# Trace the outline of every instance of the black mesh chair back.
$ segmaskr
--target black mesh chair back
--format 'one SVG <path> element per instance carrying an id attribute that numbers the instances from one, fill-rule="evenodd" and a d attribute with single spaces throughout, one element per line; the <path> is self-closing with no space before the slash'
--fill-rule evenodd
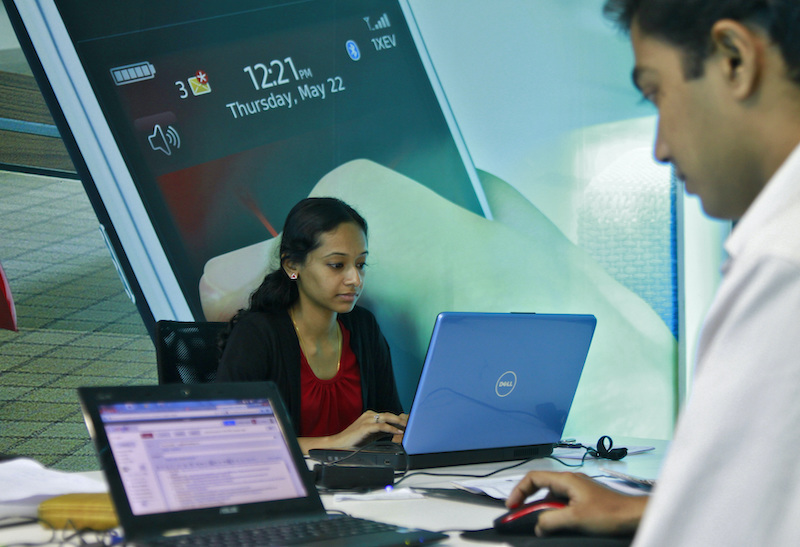
<path id="1" fill-rule="evenodd" d="M 159 383 L 182 383 L 186 384 L 214 382 L 219 359 L 217 345 L 218 334 L 228 324 L 224 322 L 189 322 L 161 320 L 156 323 L 155 340 Z"/>

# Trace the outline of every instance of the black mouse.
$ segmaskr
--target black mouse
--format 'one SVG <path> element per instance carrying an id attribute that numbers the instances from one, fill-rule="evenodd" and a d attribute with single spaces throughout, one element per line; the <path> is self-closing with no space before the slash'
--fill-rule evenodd
<path id="1" fill-rule="evenodd" d="M 540 514 L 544 511 L 562 508 L 567 505 L 567 501 L 559 498 L 548 497 L 521 506 L 511 510 L 504 514 L 494 520 L 494 528 L 499 534 L 533 535 Z"/>

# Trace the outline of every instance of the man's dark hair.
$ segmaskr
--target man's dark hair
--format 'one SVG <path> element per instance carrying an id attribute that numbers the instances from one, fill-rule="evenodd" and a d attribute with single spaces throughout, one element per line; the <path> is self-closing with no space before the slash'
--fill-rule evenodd
<path id="1" fill-rule="evenodd" d="M 711 28 L 720 19 L 732 19 L 748 25 L 754 25 L 766 30 L 772 41 L 779 46 L 788 69 L 789 77 L 800 85 L 800 0 L 607 0 L 603 10 L 606 17 L 613 21 L 624 31 L 629 31 L 634 20 L 644 33 L 663 40 L 683 50 L 685 54 L 684 61 L 684 73 L 687 79 L 697 78 L 703 75 L 703 63 L 713 51 L 710 36 Z"/>

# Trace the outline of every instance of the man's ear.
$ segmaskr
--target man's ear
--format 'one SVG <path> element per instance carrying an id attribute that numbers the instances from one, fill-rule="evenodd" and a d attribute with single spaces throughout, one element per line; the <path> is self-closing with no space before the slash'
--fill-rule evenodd
<path id="1" fill-rule="evenodd" d="M 720 63 L 719 67 L 735 97 L 739 99 L 745 99 L 754 94 L 758 86 L 763 66 L 764 45 L 763 38 L 747 27 L 736 21 L 728 19 L 723 19 L 715 23 L 711 31 L 712 44 L 715 52 L 713 56 L 716 62 Z"/>

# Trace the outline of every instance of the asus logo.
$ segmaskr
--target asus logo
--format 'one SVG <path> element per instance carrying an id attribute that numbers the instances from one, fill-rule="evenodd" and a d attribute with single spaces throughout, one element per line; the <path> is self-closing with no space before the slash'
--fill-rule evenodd
<path id="1" fill-rule="evenodd" d="M 220 514 L 235 514 L 239 512 L 239 507 L 237 506 L 232 506 L 228 507 L 222 507 L 220 510 Z"/>
<path id="2" fill-rule="evenodd" d="M 512 371 L 507 371 L 500 376 L 497 381 L 495 387 L 495 391 L 498 397 L 506 397 L 515 389 L 517 382 L 517 375 Z"/>

